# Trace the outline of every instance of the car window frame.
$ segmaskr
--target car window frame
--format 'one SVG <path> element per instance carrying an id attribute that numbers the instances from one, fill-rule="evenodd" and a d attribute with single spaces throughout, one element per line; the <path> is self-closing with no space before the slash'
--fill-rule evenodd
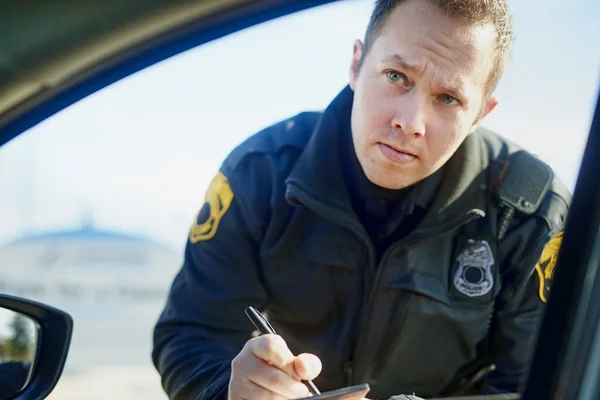
<path id="1" fill-rule="evenodd" d="M 226 8 L 215 13 L 203 16 L 176 29 L 149 38 L 142 43 L 132 46 L 89 68 L 83 76 L 76 75 L 67 78 L 59 85 L 52 87 L 33 95 L 21 104 L 5 113 L 0 115 L 0 147 L 19 135 L 64 109 L 100 90 L 116 82 L 153 65 L 189 50 L 250 27 L 305 10 L 343 0 L 305 0 L 301 1 L 285 0 L 249 0 Z"/>
<path id="2" fill-rule="evenodd" d="M 589 386 L 589 374 L 600 366 L 600 357 L 586 358 L 585 363 L 576 368 L 567 368 L 569 361 L 576 359 L 576 355 L 591 348 L 600 346 L 598 323 L 600 319 L 599 306 L 593 307 L 593 302 L 600 290 L 600 276 L 598 272 L 598 222 L 600 218 L 600 187 L 594 187 L 594 178 L 600 176 L 600 104 L 596 103 L 596 110 L 577 182 L 572 204 L 567 221 L 563 244 L 558 260 L 552 292 L 540 328 L 541 334 L 536 345 L 530 374 L 523 395 L 524 399 L 550 399 L 555 397 L 559 391 L 572 390 L 577 396 L 582 395 L 584 390 L 598 390 L 598 384 Z M 82 79 L 75 79 L 38 99 L 32 99 L 33 105 L 0 128 L 0 146 L 51 116 L 97 91 L 117 81 L 159 62 L 193 48 L 249 27 L 300 11 L 341 0 L 308 0 L 301 2 L 281 0 L 256 0 L 250 3 L 255 7 L 248 8 L 248 4 L 234 7 L 219 15 L 201 19 L 195 24 L 155 38 L 145 43 L 143 49 L 133 48 L 111 63 L 95 70 Z M 491 397 L 476 396 L 483 400 Z M 251 9 L 248 14 L 240 13 Z M 580 296 L 571 293 L 585 293 Z"/>
<path id="3" fill-rule="evenodd" d="M 552 285 L 552 289 L 540 327 L 529 375 L 522 398 L 526 400 L 532 399 L 578 398 L 593 399 L 585 394 L 592 392 L 598 393 L 600 386 L 596 375 L 596 382 L 590 384 L 590 374 L 600 370 L 600 355 L 594 354 L 590 350 L 600 351 L 599 325 L 600 321 L 600 270 L 600 185 L 597 180 L 600 175 L 600 97 L 597 101 L 591 126 L 566 223 L 563 240 L 558 258 Z"/>

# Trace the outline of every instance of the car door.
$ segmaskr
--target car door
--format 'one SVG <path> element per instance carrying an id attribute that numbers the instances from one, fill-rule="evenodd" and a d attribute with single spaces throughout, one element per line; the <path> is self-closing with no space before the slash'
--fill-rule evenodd
<path id="1" fill-rule="evenodd" d="M 524 394 L 523 399 L 597 399 L 600 395 L 600 249 L 600 182 L 598 178 L 600 171 L 600 101 L 596 104 L 595 113 L 587 143 L 565 231 L 564 240 L 557 263 L 554 281 L 544 320 L 541 325 L 530 376 Z"/>
<path id="2" fill-rule="evenodd" d="M 5 40 L 0 47 L 16 57 L 0 65 L 1 76 L 0 141 L 0 169 L 2 232 L 0 291 L 48 301 L 75 315 L 75 334 L 65 374 L 54 395 L 57 399 L 81 398 L 83 393 L 100 398 L 164 398 L 149 359 L 149 334 L 171 280 L 181 262 L 182 248 L 189 226 L 214 171 L 232 147 L 262 127 L 303 109 L 321 109 L 346 82 L 353 40 L 362 36 L 372 1 L 342 1 L 207 1 L 184 7 L 182 2 L 173 2 L 170 18 L 156 19 L 169 27 L 152 33 L 142 22 L 157 16 L 160 1 L 133 2 L 111 15 L 120 2 L 106 2 L 99 9 L 71 10 L 48 4 L 34 13 L 35 2 L 22 2 L 24 10 L 34 16 L 29 34 L 17 35 L 19 25 L 27 26 L 26 14 L 16 14 L 17 8 L 0 11 Z M 543 14 L 538 5 L 512 1 L 520 31 L 512 66 L 499 90 L 504 102 L 488 124 L 530 149 L 552 164 L 565 183 L 573 189 L 589 126 L 589 106 L 596 97 L 598 56 L 594 50 L 598 6 L 576 7 L 567 1 L 557 2 Z M 582 275 L 592 256 L 590 244 L 566 233 L 563 253 L 581 255 L 573 262 L 561 261 L 555 285 L 559 293 L 550 302 L 529 386 L 530 393 L 543 396 L 538 382 L 574 382 L 594 369 L 573 356 L 547 360 L 557 343 L 571 343 L 574 336 L 562 327 L 561 312 L 570 315 L 566 326 L 578 321 L 570 306 L 579 291 L 561 286 L 595 281 Z M 57 43 L 75 41 L 76 34 L 62 32 L 72 25 L 104 26 L 106 18 L 119 16 L 132 33 L 118 43 L 107 38 L 77 63 L 64 57 L 45 70 L 38 69 Z M 580 353 L 594 348 L 594 311 L 581 325 Z M 567 362 L 579 366 L 579 375 L 565 379 L 543 368 L 560 368 Z M 560 51 L 578 69 L 563 80 L 563 64 L 547 62 Z M 127 8 L 146 7 L 135 25 L 127 17 Z M 598 197 L 589 201 L 579 200 L 576 210 L 591 211 L 598 203 Z M 595 186 L 584 174 L 585 188 Z M 586 213 L 588 225 L 598 221 Z M 584 162 L 581 173 L 592 169 Z M 583 269 L 573 274 L 573 264 Z M 111 53 L 110 44 L 121 48 Z M 591 226 L 584 237 L 591 238 Z"/>

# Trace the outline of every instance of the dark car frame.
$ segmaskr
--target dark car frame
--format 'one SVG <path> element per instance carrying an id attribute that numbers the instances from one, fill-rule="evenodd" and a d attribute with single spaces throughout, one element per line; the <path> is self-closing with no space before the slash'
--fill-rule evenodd
<path id="1" fill-rule="evenodd" d="M 523 390 L 522 398 L 539 400 L 564 398 L 569 399 L 600 399 L 600 276 L 597 272 L 600 266 L 600 102 L 596 109 L 566 225 L 563 243 L 559 256 L 552 291 L 535 349 L 531 371 Z M 239 1 L 211 0 L 194 2 L 196 8 L 212 6 L 213 10 L 193 18 L 182 19 L 164 28 L 151 31 L 141 40 L 132 42 L 52 85 L 43 85 L 7 108 L 0 108 L 0 146 L 43 120 L 100 89 L 153 64 L 199 45 L 262 22 L 333 1 L 302 0 L 269 0 Z M 34 56 L 60 55 L 61 48 L 44 48 L 49 40 L 61 36 L 61 9 L 65 2 L 39 2 L 23 0 L 0 6 L 0 56 L 24 65 L 44 62 Z M 185 1 L 162 2 L 155 0 L 140 0 L 124 1 L 109 0 L 102 2 L 104 10 L 114 10 L 114 14 L 106 18 L 96 32 L 83 30 L 80 36 L 68 39 L 84 42 L 101 32 L 126 23 L 136 6 L 155 11 L 183 8 Z M 26 32 L 27 38 L 21 36 L 17 30 L 9 31 L 14 25 L 15 18 L 21 24 L 29 20 L 42 22 L 39 40 L 35 39 L 36 32 Z M 3 88 L 17 74 L 0 66 L 0 100 Z M 85 3 L 74 3 L 74 8 L 81 7 L 79 22 L 84 27 L 86 20 Z M 52 389 L 57 378 L 56 374 L 49 374 L 50 384 L 38 386 Z M 16 52 L 15 45 L 22 42 L 30 54 Z M 44 26 L 53 28 L 43 32 Z"/>

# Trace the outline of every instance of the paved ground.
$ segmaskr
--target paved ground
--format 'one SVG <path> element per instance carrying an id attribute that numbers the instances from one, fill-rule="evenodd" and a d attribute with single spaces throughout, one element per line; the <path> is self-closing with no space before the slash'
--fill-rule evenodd
<path id="1" fill-rule="evenodd" d="M 77 374 L 67 373 L 62 377 L 57 386 L 47 399 L 54 400 L 79 400 L 83 399 L 90 400 L 167 400 L 167 397 L 162 390 L 158 374 L 151 365 L 146 366 L 138 365 L 121 365 L 117 366 L 103 365 L 87 369 Z"/>

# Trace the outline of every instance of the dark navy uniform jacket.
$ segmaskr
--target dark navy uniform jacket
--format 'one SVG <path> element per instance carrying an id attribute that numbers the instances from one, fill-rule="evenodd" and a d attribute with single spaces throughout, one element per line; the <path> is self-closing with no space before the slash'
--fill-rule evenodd
<path id="1" fill-rule="evenodd" d="M 348 119 L 354 93 L 346 87 L 324 112 L 303 113 L 256 133 L 230 153 L 206 193 L 206 201 L 190 231 L 183 266 L 175 278 L 166 305 L 154 331 L 153 361 L 162 377 L 163 386 L 172 399 L 225 399 L 232 362 L 254 330 L 243 310 L 251 305 L 264 312 L 295 355 L 307 351 L 320 357 L 324 368 L 315 383 L 323 391 L 368 381 L 372 395 L 381 400 L 403 392 L 426 397 L 444 393 L 445 388 L 475 366 L 493 362 L 497 369 L 487 375 L 478 392 L 515 391 L 526 369 L 540 313 L 546 299 L 553 266 L 548 255 L 554 255 L 568 206 L 569 194 L 556 179 L 535 215 L 516 215 L 502 241 L 497 239 L 499 212 L 491 191 L 507 156 L 520 149 L 493 133 L 480 128 L 468 137 L 441 171 L 402 195 L 399 219 L 382 217 L 381 222 L 369 226 L 361 212 L 360 185 L 348 184 L 353 162 L 348 156 Z"/>

